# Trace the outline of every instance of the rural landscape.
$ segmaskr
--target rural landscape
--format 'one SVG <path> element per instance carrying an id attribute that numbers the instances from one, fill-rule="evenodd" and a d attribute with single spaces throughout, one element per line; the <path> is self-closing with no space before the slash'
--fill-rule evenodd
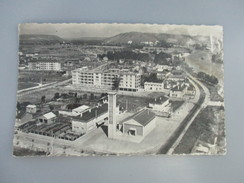
<path id="1" fill-rule="evenodd" d="M 13 155 L 18 156 L 60 156 L 119 155 L 183 155 L 226 155 L 224 91 L 223 36 L 222 26 L 191 26 L 136 24 L 20 24 L 19 29 L 19 37 L 18 84 L 15 127 L 13 143 Z"/>

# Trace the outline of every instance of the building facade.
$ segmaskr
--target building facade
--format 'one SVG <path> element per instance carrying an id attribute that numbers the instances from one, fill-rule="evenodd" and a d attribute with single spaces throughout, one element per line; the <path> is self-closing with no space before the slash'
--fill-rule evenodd
<path id="1" fill-rule="evenodd" d="M 151 91 L 156 92 L 154 91 L 159 91 L 159 92 L 164 90 L 164 83 L 163 82 L 159 83 L 151 82 L 145 82 L 144 85 L 144 90 L 147 91 Z"/>
<path id="2" fill-rule="evenodd" d="M 72 84 L 74 85 L 91 86 L 98 87 L 106 89 L 111 89 L 115 86 L 115 82 L 119 82 L 119 90 L 126 91 L 137 91 L 140 86 L 141 79 L 141 75 L 137 73 L 127 72 L 122 72 L 118 71 L 118 72 L 108 70 L 103 72 L 104 71 L 96 70 L 91 70 L 77 69 L 73 71 L 72 72 Z"/>
<path id="3" fill-rule="evenodd" d="M 134 116 L 130 119 L 124 122 L 123 125 L 123 133 L 132 136 L 138 136 L 142 138 L 143 138 L 148 134 L 156 127 L 155 115 L 156 114 L 151 111 L 147 109 L 145 109 L 139 112 Z"/>
<path id="4" fill-rule="evenodd" d="M 60 63 L 57 61 L 32 61 L 28 63 L 29 69 L 29 70 L 44 71 L 61 71 L 61 63 Z"/>

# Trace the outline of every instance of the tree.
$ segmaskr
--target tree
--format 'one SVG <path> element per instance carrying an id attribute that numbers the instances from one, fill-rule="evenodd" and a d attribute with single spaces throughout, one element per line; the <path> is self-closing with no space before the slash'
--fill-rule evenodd
<path id="1" fill-rule="evenodd" d="M 94 94 L 92 92 L 90 95 L 90 100 L 94 100 Z"/>
<path id="2" fill-rule="evenodd" d="M 172 65 L 172 62 L 171 55 L 167 53 L 161 52 L 160 53 L 155 55 L 154 61 L 156 64 L 171 65 Z"/>
<path id="3" fill-rule="evenodd" d="M 19 112 L 21 110 L 21 106 L 20 102 L 17 102 L 17 103 L 16 107 Z"/>
<path id="4" fill-rule="evenodd" d="M 85 99 L 87 99 L 87 94 L 84 94 L 83 97 Z"/>
<path id="5" fill-rule="evenodd" d="M 45 103 L 46 101 L 46 96 L 45 95 L 41 97 L 41 103 Z"/>
<path id="6" fill-rule="evenodd" d="M 115 90 L 117 90 L 118 92 L 120 81 L 121 80 L 120 77 L 115 77 L 113 83 L 112 89 Z"/>
<path id="7" fill-rule="evenodd" d="M 209 75 L 203 72 L 199 72 L 197 75 L 199 79 L 201 79 L 211 84 L 215 84 L 214 85 L 218 84 L 218 80 L 215 76 L 211 75 Z"/>
<path id="8" fill-rule="evenodd" d="M 54 107 L 55 106 L 49 105 L 50 110 L 53 111 Z"/>
<path id="9" fill-rule="evenodd" d="M 58 92 L 54 94 L 54 99 L 58 99 L 60 96 L 60 94 Z"/>

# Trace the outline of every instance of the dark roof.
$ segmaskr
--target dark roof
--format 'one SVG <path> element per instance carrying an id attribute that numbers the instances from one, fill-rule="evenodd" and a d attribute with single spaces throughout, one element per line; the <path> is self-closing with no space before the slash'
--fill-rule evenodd
<path id="1" fill-rule="evenodd" d="M 141 111 L 135 115 L 132 119 L 133 119 L 142 125 L 145 126 L 151 121 L 155 118 L 155 112 L 154 114 L 151 110 L 147 109 L 145 109 Z"/>
<path id="2" fill-rule="evenodd" d="M 108 104 L 104 104 L 101 106 L 92 108 L 91 111 L 89 110 L 82 114 L 82 116 L 78 116 L 73 118 L 76 119 L 80 121 L 81 122 L 88 122 L 95 118 L 97 116 L 99 116 L 103 114 L 108 111 Z"/>
<path id="3" fill-rule="evenodd" d="M 168 98 L 164 96 L 160 96 L 160 97 L 152 99 L 151 99 L 150 103 L 153 104 L 161 104 L 168 100 Z"/>

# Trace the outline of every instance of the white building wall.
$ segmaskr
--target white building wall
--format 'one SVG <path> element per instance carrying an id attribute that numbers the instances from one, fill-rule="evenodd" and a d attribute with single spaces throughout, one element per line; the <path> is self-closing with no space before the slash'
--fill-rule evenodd
<path id="1" fill-rule="evenodd" d="M 79 133 L 85 133 L 94 129 L 95 127 L 96 129 L 96 123 L 97 123 L 104 120 L 106 118 L 108 118 L 108 112 L 105 113 L 92 120 L 88 122 L 81 122 L 77 120 L 72 120 L 72 131 Z"/>
<path id="2" fill-rule="evenodd" d="M 144 85 L 144 90 L 147 91 L 163 91 L 164 89 L 164 83 L 163 82 L 161 83 L 147 82 L 145 82 Z"/>
<path id="3" fill-rule="evenodd" d="M 156 119 L 155 121 L 156 118 L 153 119 L 153 120 L 146 125 L 143 129 L 143 135 L 144 137 L 150 133 L 154 128 L 155 130 L 156 124 Z"/>
<path id="4" fill-rule="evenodd" d="M 150 107 L 154 110 L 159 111 L 163 111 L 164 108 L 168 105 L 169 105 L 169 100 L 166 100 L 165 102 L 161 104 L 157 104 L 149 103 L 149 107 Z"/>

